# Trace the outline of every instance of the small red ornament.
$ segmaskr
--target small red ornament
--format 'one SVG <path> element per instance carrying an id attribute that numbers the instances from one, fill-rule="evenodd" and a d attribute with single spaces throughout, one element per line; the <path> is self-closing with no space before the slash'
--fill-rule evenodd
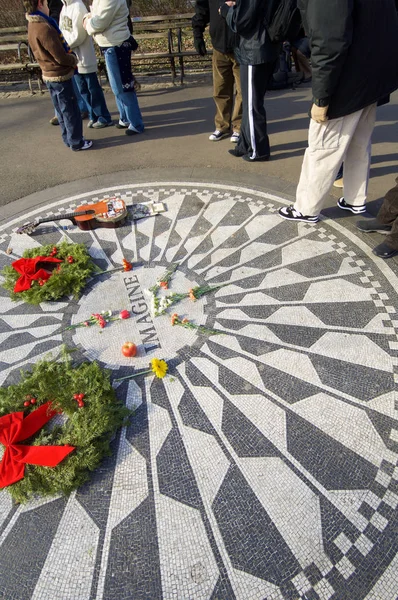
<path id="1" fill-rule="evenodd" d="M 39 285 L 42 286 L 45 284 L 45 280 L 41 279 L 39 281 Z"/>
<path id="2" fill-rule="evenodd" d="M 78 400 L 82 401 L 85 396 L 85 394 L 81 393 L 78 395 Z"/>
<path id="3" fill-rule="evenodd" d="M 75 393 L 73 396 L 74 399 L 77 400 L 79 399 L 80 395 L 80 394 Z"/>
<path id="4" fill-rule="evenodd" d="M 29 401 L 25 401 L 24 404 L 25 407 L 30 406 L 30 402 Z"/>
<path id="5" fill-rule="evenodd" d="M 79 408 L 80 408 L 84 407 L 84 403 L 83 401 L 79 401 L 78 404 Z"/>
<path id="6" fill-rule="evenodd" d="M 67 257 L 67 261 L 70 265 L 71 264 L 74 262 L 74 259 L 71 255 Z"/>
<path id="7" fill-rule="evenodd" d="M 31 398 L 30 403 L 31 404 L 33 405 L 36 404 L 37 400 L 36 398 Z"/>
<path id="8" fill-rule="evenodd" d="M 57 254 L 58 249 L 57 248 L 55 245 L 52 249 L 52 253 L 55 254 Z"/>

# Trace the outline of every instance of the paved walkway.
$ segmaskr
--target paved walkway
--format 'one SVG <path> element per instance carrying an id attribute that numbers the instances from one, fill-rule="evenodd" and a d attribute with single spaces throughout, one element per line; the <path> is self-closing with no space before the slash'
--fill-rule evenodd
<path id="1" fill-rule="evenodd" d="M 398 585 L 398 406 L 395 387 L 398 375 L 397 262 L 377 259 L 370 250 L 382 237 L 362 234 L 354 228 L 355 218 L 341 213 L 332 198 L 319 225 L 289 223 L 278 218 L 277 209 L 292 200 L 304 144 L 308 90 L 273 94 L 269 101 L 275 161 L 250 165 L 227 155 L 228 141 L 211 144 L 202 131 L 211 131 L 212 107 L 208 86 L 182 90 L 147 92 L 141 96 L 149 133 L 131 141 L 115 130 L 96 131 L 97 150 L 72 155 L 58 141 L 59 132 L 45 123 L 52 112 L 47 97 L 1 102 L 2 147 L 9 150 L 1 180 L 7 189 L 0 232 L 0 259 L 2 266 L 32 246 L 58 243 L 63 237 L 86 244 L 95 261 L 105 269 L 120 265 L 124 256 L 137 265 L 132 273 L 113 273 L 89 284 L 80 300 L 33 306 L 12 303 L 0 288 L 0 382 L 7 386 L 22 369 L 64 344 L 75 345 L 81 358 L 96 359 L 120 378 L 131 370 L 130 361 L 118 355 L 121 344 L 129 338 L 141 348 L 134 364 L 139 369 L 155 356 L 169 361 L 171 374 L 163 380 L 139 379 L 115 384 L 118 396 L 136 410 L 131 426 L 121 430 L 113 442 L 113 453 L 85 486 L 70 496 L 13 506 L 6 491 L 0 492 L 0 597 L 9 600 L 235 600 L 396 600 Z M 38 227 L 32 237 L 15 235 L 16 227 L 35 218 L 63 214 L 82 204 L 119 194 L 128 204 L 155 199 L 166 203 L 166 213 L 118 228 L 82 232 L 63 219 Z M 216 336 L 197 335 L 195 331 L 171 326 L 170 315 L 152 317 L 145 291 L 176 261 L 179 265 L 169 292 L 204 284 L 224 284 L 218 291 L 193 304 L 188 299 L 176 307 L 180 315 L 224 333 Z M 376 210 L 381 195 L 392 185 L 396 164 L 396 106 L 382 108 L 376 138 L 370 209 Z M 94 311 L 128 308 L 138 313 L 138 301 L 145 314 L 98 333 L 88 330 L 63 331 L 69 323 L 83 320 Z M 134 297 L 128 292 L 132 284 L 139 289 Z M 286 119 L 295 130 L 285 133 Z"/>

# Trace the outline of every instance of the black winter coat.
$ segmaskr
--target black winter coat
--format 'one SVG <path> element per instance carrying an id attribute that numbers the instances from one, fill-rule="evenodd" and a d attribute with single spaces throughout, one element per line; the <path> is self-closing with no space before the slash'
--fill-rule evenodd
<path id="1" fill-rule="evenodd" d="M 223 0 L 196 0 L 195 7 L 195 14 L 192 19 L 193 34 L 196 39 L 203 39 L 203 34 L 207 25 L 210 24 L 209 30 L 213 48 L 224 54 L 232 53 L 238 44 L 238 36 L 230 30 L 224 19 L 220 15 L 218 11 L 220 6 L 224 4 Z"/>
<path id="2" fill-rule="evenodd" d="M 333 2 L 322 0 L 298 0 L 305 30 L 311 42 L 312 88 L 314 98 L 326 100 L 329 104 L 328 117 L 333 119 L 348 115 L 379 101 L 398 88 L 398 17 L 396 9 L 396 0 L 333 0 Z"/>
<path id="3" fill-rule="evenodd" d="M 269 38 L 264 24 L 265 18 L 266 4 L 264 0 L 236 0 L 235 6 L 229 8 L 224 2 L 221 11 L 232 31 L 238 34 L 240 40 L 238 49 L 235 52 L 239 63 L 245 65 L 254 65 L 277 61 L 280 50 L 280 44 L 272 44 Z"/>

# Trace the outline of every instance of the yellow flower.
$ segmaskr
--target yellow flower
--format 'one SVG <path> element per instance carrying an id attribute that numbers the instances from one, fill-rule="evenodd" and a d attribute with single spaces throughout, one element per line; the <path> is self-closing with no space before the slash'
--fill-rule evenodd
<path id="1" fill-rule="evenodd" d="M 155 358 L 150 361 L 151 368 L 153 372 L 158 378 L 162 378 L 165 376 L 168 369 L 168 365 L 166 361 L 157 359 L 158 358 Z"/>

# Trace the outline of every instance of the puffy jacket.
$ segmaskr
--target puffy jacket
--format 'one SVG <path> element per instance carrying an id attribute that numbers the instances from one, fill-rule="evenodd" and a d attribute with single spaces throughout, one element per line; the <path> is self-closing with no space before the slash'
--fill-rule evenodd
<path id="1" fill-rule="evenodd" d="M 28 22 L 28 43 L 41 69 L 43 80 L 50 82 L 60 82 L 69 80 L 73 77 L 78 58 L 72 53 L 67 53 L 62 43 L 60 35 L 53 26 L 49 24 L 45 18 L 39 15 L 26 14 L 26 18 Z"/>
<path id="2" fill-rule="evenodd" d="M 239 38 L 236 33 L 233 33 L 227 24 L 224 18 L 220 16 L 218 10 L 221 5 L 224 4 L 223 0 L 196 0 L 195 5 L 195 13 L 192 19 L 193 34 L 196 39 L 202 39 L 205 28 L 210 24 L 209 31 L 213 47 L 218 51 L 225 54 L 232 53 L 237 46 Z"/>
<path id="3" fill-rule="evenodd" d="M 127 7 L 126 0 L 93 0 L 91 7 L 91 18 L 87 20 L 86 29 L 89 35 L 93 36 L 97 44 L 101 47 L 107 48 L 108 47 L 119 46 L 130 37 L 130 32 L 128 26 L 128 16 L 129 12 Z"/>
<path id="4" fill-rule="evenodd" d="M 226 18 L 227 23 L 233 32 L 239 34 L 239 47 L 235 52 L 239 63 L 246 65 L 253 65 L 276 61 L 279 54 L 280 48 L 280 44 L 272 44 L 268 36 L 264 23 L 266 4 L 264 0 L 237 0 L 235 5 L 231 7 L 224 3 L 221 8 L 221 15 Z"/>
<path id="5" fill-rule="evenodd" d="M 76 55 L 78 59 L 78 72 L 82 74 L 92 73 L 97 71 L 97 61 L 93 43 L 91 38 L 83 26 L 83 17 L 87 14 L 87 10 L 82 0 L 63 0 L 63 7 L 60 16 L 60 28 L 66 41 L 71 49 Z"/>
<path id="6" fill-rule="evenodd" d="M 327 101 L 329 105 L 328 114 L 329 118 L 337 118 L 350 114 L 379 101 L 398 88 L 398 54 L 397 50 L 398 28 L 398 19 L 395 0 L 336 0 L 329 2 L 322 0 L 297 0 L 301 12 L 305 29 L 311 43 L 312 81 L 313 97 Z"/>

